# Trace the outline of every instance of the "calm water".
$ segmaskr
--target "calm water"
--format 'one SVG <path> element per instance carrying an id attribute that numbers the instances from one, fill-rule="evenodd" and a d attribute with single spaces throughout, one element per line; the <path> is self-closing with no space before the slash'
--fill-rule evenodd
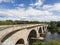
<path id="1" fill-rule="evenodd" d="M 46 35 L 45 42 L 47 42 L 51 39 L 49 38 L 53 38 L 52 37 L 56 40 L 60 38 L 60 33 L 59 35 L 56 31 L 54 34 L 51 34 L 51 32 L 48 32 Z"/>

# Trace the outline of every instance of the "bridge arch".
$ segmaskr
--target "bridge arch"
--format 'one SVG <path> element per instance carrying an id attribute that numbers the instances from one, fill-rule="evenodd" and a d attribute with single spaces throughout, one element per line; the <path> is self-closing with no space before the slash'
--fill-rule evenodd
<path id="1" fill-rule="evenodd" d="M 43 26 L 43 31 L 45 28 L 45 26 Z"/>
<path id="2" fill-rule="evenodd" d="M 39 37 L 43 37 L 44 35 L 44 27 L 42 27 L 44 26 L 40 27 L 38 31 L 39 33 Z"/>
<path id="3" fill-rule="evenodd" d="M 24 40 L 23 39 L 19 39 L 16 43 L 15 45 L 24 45 Z"/>
<path id="4" fill-rule="evenodd" d="M 28 41 L 29 45 L 30 45 L 34 42 L 37 40 L 33 38 L 37 38 L 37 32 L 35 30 L 31 30 L 28 36 Z"/>
<path id="5" fill-rule="evenodd" d="M 38 31 L 40 33 L 42 33 L 42 27 L 40 27 Z"/>

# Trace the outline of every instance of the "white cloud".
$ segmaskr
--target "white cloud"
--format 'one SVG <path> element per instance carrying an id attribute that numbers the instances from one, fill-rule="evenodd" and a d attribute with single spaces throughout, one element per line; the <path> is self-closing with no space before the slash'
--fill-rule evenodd
<path id="1" fill-rule="evenodd" d="M 32 7 L 32 6 L 25 10 L 25 8 L 19 8 L 24 6 L 24 4 L 20 4 L 18 8 L 16 9 L 6 10 L 0 11 L 0 16 L 1 16 L 2 13 L 4 17 L 4 15 L 8 17 L 2 18 L 0 17 L 0 20 L 6 19 L 4 20 L 8 19 L 17 20 L 15 19 L 20 20 L 30 20 L 34 21 L 32 20 L 39 21 L 60 21 L 60 12 L 59 15 L 54 15 L 56 14 L 52 12 L 55 11 L 60 11 L 60 3 L 57 3 L 53 5 L 45 5 L 43 6 L 43 10 L 38 10 Z M 41 1 L 43 0 L 39 0 L 34 4 L 33 5 L 33 6 L 37 6 L 37 7 L 41 6 L 43 2 Z"/>
<path id="2" fill-rule="evenodd" d="M 35 9 L 31 7 L 30 8 L 26 10 L 23 8 L 14 9 L 10 10 L 0 11 L 1 14 L 5 14 L 5 16 L 9 16 L 5 19 L 8 19 L 17 20 L 15 19 L 19 20 L 30 20 L 43 21 L 49 21 L 53 19 L 55 20 L 54 15 L 52 18 L 52 13 L 51 13 L 47 11 L 43 11 Z M 2 17 L 2 19 L 3 19 L 3 18 Z"/>
<path id="3" fill-rule="evenodd" d="M 20 7 L 24 7 L 24 4 L 19 4 L 18 6 Z"/>
<path id="4" fill-rule="evenodd" d="M 43 4 L 43 0 L 37 0 L 37 2 L 33 5 L 40 6 Z"/>
<path id="5" fill-rule="evenodd" d="M 52 13 L 52 15 L 46 17 L 50 17 L 46 19 L 49 19 L 51 21 L 60 21 L 60 12 L 59 14 L 60 10 L 60 3 L 56 3 L 53 5 L 45 5 L 44 4 L 43 9 L 49 12 L 50 13 Z"/>
<path id="6" fill-rule="evenodd" d="M 14 3 L 14 0 L 0 0 L 0 4 L 2 2 L 7 2 Z"/>
<path id="7" fill-rule="evenodd" d="M 36 3 L 31 2 L 33 3 L 29 5 L 34 6 L 35 6 L 39 7 L 43 4 L 44 0 L 36 0 Z"/>
<path id="8" fill-rule="evenodd" d="M 49 5 L 44 5 L 43 8 L 44 10 L 48 10 L 54 7 L 55 6 Z"/>
<path id="9" fill-rule="evenodd" d="M 56 3 L 53 5 L 44 5 L 43 8 L 45 10 L 53 10 L 60 11 L 60 3 Z"/>
<path id="10" fill-rule="evenodd" d="M 53 7 L 52 11 L 53 10 L 55 10 L 60 11 L 60 3 L 56 3 Z"/>

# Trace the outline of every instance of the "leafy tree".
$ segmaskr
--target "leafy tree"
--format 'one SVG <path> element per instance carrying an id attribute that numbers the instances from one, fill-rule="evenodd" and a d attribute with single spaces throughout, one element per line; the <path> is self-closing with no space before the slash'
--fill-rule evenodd
<path id="1" fill-rule="evenodd" d="M 50 23 L 48 27 L 49 31 L 54 32 L 58 31 L 57 30 L 57 23 L 53 21 L 51 22 Z"/>
<path id="2" fill-rule="evenodd" d="M 57 22 L 57 27 L 60 27 L 60 21 Z"/>

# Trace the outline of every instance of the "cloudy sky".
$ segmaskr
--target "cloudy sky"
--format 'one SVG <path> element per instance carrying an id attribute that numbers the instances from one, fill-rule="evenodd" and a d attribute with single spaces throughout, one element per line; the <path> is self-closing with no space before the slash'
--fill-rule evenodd
<path id="1" fill-rule="evenodd" d="M 60 0 L 0 0 L 0 20 L 23 20 L 36 21 L 60 21 Z"/>

